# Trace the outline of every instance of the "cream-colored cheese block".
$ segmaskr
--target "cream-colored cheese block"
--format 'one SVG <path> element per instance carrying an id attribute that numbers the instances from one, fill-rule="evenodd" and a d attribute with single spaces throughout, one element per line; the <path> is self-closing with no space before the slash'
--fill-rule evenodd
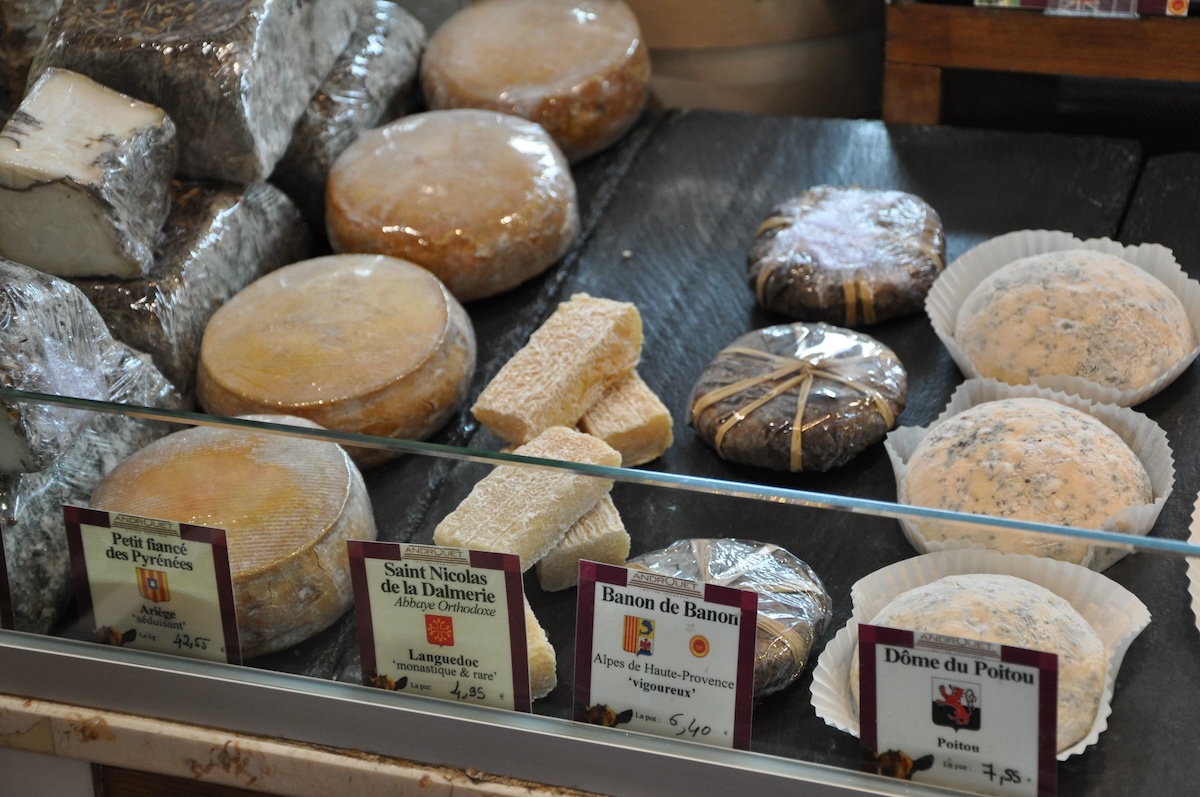
<path id="1" fill-rule="evenodd" d="M 1014 384 L 1026 384 L 1042 376 L 1058 375 L 1077 376 L 1099 384 L 1125 390 L 1137 390 L 1149 384 L 1185 356 L 1195 345 L 1195 332 L 1179 298 L 1149 273 L 1113 255 L 1093 250 L 1068 250 L 1041 254 L 1017 260 L 991 274 L 972 290 L 959 310 L 953 337 L 981 375 Z"/>
<path id="2" fill-rule="evenodd" d="M 546 591 L 558 591 L 576 586 L 578 582 L 578 562 L 583 559 L 623 566 L 630 553 L 631 539 L 610 496 L 606 496 L 572 525 L 563 539 L 536 563 L 536 572 L 541 588 Z"/>
<path id="3" fill-rule="evenodd" d="M 298 262 L 259 278 L 220 308 L 210 320 L 201 343 L 196 395 L 207 412 L 223 415 L 275 412 L 305 417 L 329 429 L 403 439 L 424 439 L 444 425 L 463 402 L 475 362 L 475 333 L 465 310 L 432 274 L 410 263 L 385 256 L 337 255 Z M 386 452 L 357 448 L 351 454 L 361 466 L 373 465 L 389 457 Z"/>
<path id="4" fill-rule="evenodd" d="M 650 462 L 663 454 L 673 442 L 673 422 L 668 409 L 635 370 L 604 394 L 600 401 L 584 414 L 578 424 L 579 429 L 603 440 L 621 453 L 623 466 L 632 467 Z"/>
<path id="5" fill-rule="evenodd" d="M 524 603 L 531 699 L 535 700 L 546 696 L 557 686 L 556 663 L 556 653 L 541 625 L 526 599 Z"/>
<path id="6" fill-rule="evenodd" d="M 98 509 L 221 528 L 226 532 L 242 656 L 251 657 L 288 648 L 330 625 L 350 607 L 353 598 L 346 546 L 348 539 L 375 539 L 376 531 L 371 506 L 361 475 L 342 449 L 335 444 L 290 436 L 211 427 L 194 427 L 157 440 L 119 465 L 94 490 L 89 504 Z M 305 420 L 268 415 L 252 417 L 258 420 L 316 427 Z"/>
<path id="7" fill-rule="evenodd" d="M 1070 603 L 1042 586 L 1011 576 L 995 574 L 971 574 L 946 577 L 900 594 L 870 620 L 870 624 L 979 640 L 1058 654 L 1057 750 L 1068 748 L 1090 732 L 1104 688 L 1108 662 L 1104 647 L 1095 630 Z M 850 677 L 851 694 L 857 707 L 859 697 L 858 653 L 854 653 Z"/>
<path id="8" fill-rule="evenodd" d="M 1141 461 L 1115 432 L 1092 416 L 1048 399 L 1023 397 L 984 402 L 934 426 L 910 456 L 902 499 L 906 503 L 964 512 L 1084 528 L 1102 528 L 1104 521 L 1125 508 L 1154 502 L 1151 481 Z M 1088 542 L 1020 531 L 926 520 L 918 523 L 927 540 L 968 539 L 994 550 L 1043 556 L 1080 564 L 1088 551 Z"/>
<path id="9" fill-rule="evenodd" d="M 573 163 L 612 144 L 634 124 L 647 100 L 651 66 L 636 17 L 623 0 L 575 0 L 571 2 L 546 2 L 542 0 L 485 0 L 460 11 L 437 29 L 422 60 L 421 85 L 430 108 L 486 108 L 525 117 L 545 127 Z"/>
<path id="10" fill-rule="evenodd" d="M 436 526 L 433 541 L 439 545 L 511 553 L 521 556 L 522 571 L 527 570 L 563 539 L 570 527 L 611 490 L 611 480 L 565 471 L 519 465 L 503 465 L 497 467 L 477 483 L 464 500 Z M 513 453 L 524 456 L 615 467 L 620 465 L 620 454 L 598 439 L 566 427 L 552 427 L 528 443 L 517 448 Z"/>
<path id="11" fill-rule="evenodd" d="M 174 123 L 161 108 L 121 94 L 81 74 L 63 69 L 48 69 L 40 76 L 0 135 L 0 255 L 58 276 L 139 277 L 151 267 L 156 237 L 169 211 L 169 184 L 176 167 L 178 155 Z"/>
<path id="12" fill-rule="evenodd" d="M 491 431 L 508 442 L 524 443 L 554 425 L 572 426 L 603 397 L 606 392 L 631 372 L 639 361 L 642 342 L 642 325 L 639 312 L 634 304 L 577 294 L 558 307 L 529 340 L 501 369 L 481 393 L 472 408 L 474 416 Z"/>
<path id="13" fill-rule="evenodd" d="M 499 294 L 545 271 L 565 254 L 577 236 L 580 224 L 575 185 L 568 164 L 542 127 L 514 116 L 483 110 L 449 110 L 410 115 L 364 133 L 336 159 L 326 181 L 326 226 L 333 251 L 384 254 L 406 259 L 432 271 L 461 302 Z"/>

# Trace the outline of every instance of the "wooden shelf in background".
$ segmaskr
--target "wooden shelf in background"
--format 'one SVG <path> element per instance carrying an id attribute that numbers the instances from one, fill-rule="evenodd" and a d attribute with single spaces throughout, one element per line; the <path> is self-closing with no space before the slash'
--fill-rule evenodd
<path id="1" fill-rule="evenodd" d="M 1128 19 L 1048 16 L 1030 11 L 907 3 L 888 5 L 883 94 L 883 119 L 891 123 L 938 124 L 941 116 L 941 78 L 943 69 L 998 71 L 1086 77 L 1200 82 L 1200 19 L 1173 19 L 1159 16 Z"/>

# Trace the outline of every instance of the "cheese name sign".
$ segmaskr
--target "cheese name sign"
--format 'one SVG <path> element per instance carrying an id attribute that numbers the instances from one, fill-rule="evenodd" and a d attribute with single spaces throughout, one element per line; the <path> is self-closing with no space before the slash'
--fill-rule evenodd
<path id="1" fill-rule="evenodd" d="M 575 714 L 577 720 L 735 749 L 749 749 L 758 596 L 756 592 L 583 560 L 580 564 L 575 663 Z"/>
<path id="2" fill-rule="evenodd" d="M 77 600 L 83 624 L 93 623 L 97 641 L 107 644 L 175 654 L 205 660 L 240 663 L 242 658 L 237 626 L 225 530 L 68 505 L 63 508 Z"/>

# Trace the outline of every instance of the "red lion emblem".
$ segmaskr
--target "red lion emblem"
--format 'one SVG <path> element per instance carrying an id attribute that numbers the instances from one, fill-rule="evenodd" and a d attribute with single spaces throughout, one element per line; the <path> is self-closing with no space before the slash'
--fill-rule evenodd
<path id="1" fill-rule="evenodd" d="M 937 701 L 937 705 L 946 706 L 954 710 L 949 719 L 957 725 L 964 726 L 970 723 L 973 710 L 974 700 L 973 691 L 965 694 L 967 705 L 963 705 L 964 693 L 963 687 L 952 686 L 949 694 L 945 685 L 939 685 L 938 689 L 942 699 Z"/>

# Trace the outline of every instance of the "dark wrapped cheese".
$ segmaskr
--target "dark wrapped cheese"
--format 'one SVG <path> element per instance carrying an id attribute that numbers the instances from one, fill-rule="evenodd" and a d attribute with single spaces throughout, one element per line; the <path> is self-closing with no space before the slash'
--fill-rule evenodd
<path id="1" fill-rule="evenodd" d="M 62 0 L 4 0 L 0 5 L 0 121 L 7 119 L 19 104 L 24 94 L 30 67 L 37 48 L 46 34 L 49 21 L 57 11 Z"/>
<path id="2" fill-rule="evenodd" d="M 797 320 L 825 322 L 857 327 L 920 311 L 931 284 L 944 267 L 945 240 L 939 215 L 924 200 L 905 192 L 818 186 L 776 206 L 758 228 L 748 258 L 748 282 L 762 306 Z"/>
<path id="3" fill-rule="evenodd" d="M 164 108 L 177 125 L 181 147 L 179 173 L 185 177 L 222 179 L 243 184 L 266 178 L 287 147 L 294 125 L 347 42 L 358 14 L 359 0 L 167 0 L 140 4 L 123 0 L 65 0 L 31 66 L 31 78 L 53 65 L 80 72 L 118 91 Z"/>
<path id="4" fill-rule="evenodd" d="M 188 397 L 192 394 L 201 338 L 211 315 L 228 299 L 257 278 L 281 266 L 309 257 L 311 237 L 294 204 L 278 189 L 267 183 L 255 183 L 240 191 L 232 187 L 177 182 L 173 187 L 170 212 L 156 251 L 153 269 L 143 278 L 123 280 L 77 280 L 73 281 L 92 302 L 118 339 L 151 355 L 157 367 Z"/>
<path id="5" fill-rule="evenodd" d="M 90 419 L 68 450 L 48 468 L 37 472 L 0 475 L 0 519 L 16 629 L 45 634 L 58 622 L 72 594 L 70 559 L 61 511 L 64 504 L 86 505 L 93 488 L 116 466 L 139 449 L 171 431 L 168 424 L 97 411 L 83 416 Z M 122 344 L 109 345 L 99 370 L 99 378 L 110 387 L 111 399 L 120 403 L 180 410 L 182 401 L 167 380 L 143 357 Z"/>
<path id="6" fill-rule="evenodd" d="M 830 325 L 797 323 L 770 327 L 746 334 L 721 351 L 703 371 L 692 392 L 690 422 L 699 436 L 722 457 L 735 462 L 782 471 L 825 471 L 844 464 L 866 447 L 882 439 L 906 404 L 908 375 L 893 351 L 868 335 Z"/>
<path id="7" fill-rule="evenodd" d="M 361 133 L 406 112 L 414 91 L 419 62 L 426 42 L 425 28 L 409 12 L 386 0 L 372 0 L 362 12 L 349 44 L 323 82 L 294 129 L 291 143 L 270 179 L 293 199 L 314 231 L 324 230 L 324 188 L 326 178 L 335 160 Z"/>
<path id="8" fill-rule="evenodd" d="M 662 550 L 644 554 L 629 561 L 628 566 L 664 575 L 752 590 L 758 593 L 758 606 L 753 695 L 758 698 L 786 688 L 799 677 L 813 648 L 825 632 L 832 617 L 832 600 L 818 576 L 807 564 L 786 550 L 775 545 L 736 539 L 690 539 L 676 542 Z"/>
<path id="9" fill-rule="evenodd" d="M 0 387 L 96 400 L 109 400 L 111 392 L 102 372 L 102 364 L 114 342 L 103 319 L 83 294 L 66 281 L 25 266 L 0 258 Z M 89 420 L 89 413 L 60 406 L 19 401 L 4 401 L 4 422 L 0 424 L 0 473 L 46 469 L 64 454 Z"/>

